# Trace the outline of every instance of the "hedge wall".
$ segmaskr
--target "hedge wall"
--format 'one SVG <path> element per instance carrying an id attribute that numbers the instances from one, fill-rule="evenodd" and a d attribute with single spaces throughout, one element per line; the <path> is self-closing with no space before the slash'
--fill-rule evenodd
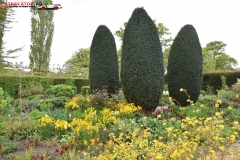
<path id="1" fill-rule="evenodd" d="M 221 78 L 221 76 L 225 76 L 226 78 L 226 84 L 229 88 L 230 87 L 237 82 L 237 78 L 240 78 L 240 71 L 236 71 L 238 72 L 221 72 L 211 73 L 207 73 L 203 74 L 203 79 L 202 90 L 207 90 L 207 86 L 212 86 L 215 93 L 217 92 L 217 90 L 221 89 L 222 85 Z M 167 84 L 167 83 L 168 78 L 166 74 L 165 76 L 165 84 Z"/>
<path id="2" fill-rule="evenodd" d="M 22 89 L 26 88 L 31 83 L 37 84 L 41 83 L 44 89 L 45 90 L 50 87 L 50 85 L 64 84 L 76 86 L 77 88 L 77 92 L 78 94 L 81 93 L 81 87 L 84 86 L 89 86 L 89 82 L 88 79 L 80 79 L 66 78 L 68 79 L 60 78 L 54 78 L 35 76 L 21 76 L 21 83 Z M 20 78 L 18 75 L 17 77 L 13 76 L 0 76 L 0 87 L 4 90 L 8 92 L 8 94 L 14 98 L 18 98 L 19 88 Z"/>

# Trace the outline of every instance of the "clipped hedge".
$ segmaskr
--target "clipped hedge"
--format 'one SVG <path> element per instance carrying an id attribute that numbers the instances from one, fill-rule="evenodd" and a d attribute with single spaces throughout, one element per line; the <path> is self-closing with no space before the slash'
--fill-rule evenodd
<path id="1" fill-rule="evenodd" d="M 77 92 L 78 94 L 82 92 L 81 91 L 82 86 L 89 86 L 90 84 L 88 79 L 75 79 L 75 85 L 77 88 Z"/>
<path id="2" fill-rule="evenodd" d="M 81 94 L 84 96 L 91 94 L 90 93 L 90 86 L 82 86 L 81 90 Z"/>
<path id="3" fill-rule="evenodd" d="M 18 77 L 10 76 L 0 76 L 0 87 L 2 87 L 6 92 L 7 90 L 8 94 L 14 98 L 18 98 L 19 97 L 18 92 L 19 94 L 19 89 L 20 79 L 21 77 L 21 83 L 22 89 L 26 88 L 30 83 L 38 84 L 41 83 L 44 89 L 47 89 L 49 86 L 54 84 L 54 82 L 52 78 L 43 77 L 37 76 L 21 76 L 23 77 L 16 76 Z"/>
<path id="4" fill-rule="evenodd" d="M 68 79 L 61 78 L 63 79 L 46 77 L 36 76 L 21 76 L 21 83 L 22 89 L 25 89 L 31 83 L 37 84 L 41 83 L 42 87 L 43 85 L 44 90 L 48 89 L 51 85 L 64 84 L 75 86 L 77 87 L 77 92 L 78 94 L 82 92 L 81 91 L 82 86 L 88 86 L 89 84 L 89 80 L 87 79 L 80 79 L 66 78 Z M 18 98 L 19 96 L 19 89 L 20 77 L 18 76 L 1 76 L 0 74 L 0 87 L 4 89 L 3 90 L 7 91 L 10 96 L 14 98 Z"/>

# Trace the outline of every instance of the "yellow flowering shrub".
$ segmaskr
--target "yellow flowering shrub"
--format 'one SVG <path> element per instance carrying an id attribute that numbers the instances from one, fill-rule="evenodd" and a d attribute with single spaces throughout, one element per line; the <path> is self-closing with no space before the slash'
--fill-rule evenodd
<path id="1" fill-rule="evenodd" d="M 119 110 L 119 115 L 123 115 L 130 114 L 134 113 L 134 112 L 142 110 L 143 109 L 139 106 L 136 106 L 132 103 L 120 102 L 122 103 L 118 103 L 114 105 L 113 109 L 117 110 L 118 112 Z"/>
<path id="2" fill-rule="evenodd" d="M 99 120 L 100 124 L 101 122 L 102 128 L 104 128 L 110 126 L 111 124 L 115 124 L 119 121 L 118 120 L 112 113 L 110 109 L 104 108 L 103 109 L 101 112 L 102 116 Z"/>
<path id="3" fill-rule="evenodd" d="M 47 114 L 45 116 L 40 119 L 39 120 L 39 125 L 44 127 L 48 124 L 53 124 L 54 123 L 54 119 L 52 118 Z"/>
<path id="4" fill-rule="evenodd" d="M 78 109 L 79 107 L 78 103 L 77 105 L 78 97 L 73 97 L 71 100 L 71 101 L 65 103 L 65 108 L 70 109 Z"/>
<path id="5" fill-rule="evenodd" d="M 69 127 L 73 133 L 73 137 L 69 137 L 69 140 L 72 144 L 81 148 L 88 147 L 86 146 L 90 143 L 91 139 L 95 139 L 99 137 L 98 136 L 99 127 L 97 126 L 92 125 L 92 123 L 81 119 L 74 118 L 70 124 Z"/>
<path id="6" fill-rule="evenodd" d="M 40 136 L 44 139 L 50 138 L 53 135 L 54 131 L 54 124 L 55 120 L 47 114 L 45 116 L 38 120 L 39 124 L 38 127 L 37 131 L 38 130 Z"/>
<path id="7" fill-rule="evenodd" d="M 91 99 L 82 95 L 79 95 L 74 97 L 71 99 L 71 101 L 65 103 L 65 108 L 70 109 L 75 109 L 82 108 L 82 109 L 86 108 L 89 104 L 91 100 L 89 100 Z"/>
<path id="8" fill-rule="evenodd" d="M 132 132 L 130 136 L 131 141 L 126 141 L 126 133 L 122 132 L 117 138 L 114 134 L 110 134 L 111 140 L 110 138 L 111 148 L 107 144 L 102 154 L 101 154 L 93 159 L 153 159 L 151 160 L 159 159 L 166 160 L 170 159 L 174 160 L 199 159 L 212 159 L 216 160 L 221 159 L 227 154 L 231 154 L 233 157 L 236 156 L 232 151 L 227 149 L 236 139 L 238 136 L 238 132 L 228 133 L 226 137 L 222 136 L 223 130 L 225 129 L 223 120 L 221 116 L 222 114 L 221 112 L 217 112 L 215 116 L 204 119 L 204 118 L 187 117 L 181 121 L 175 121 L 175 123 L 179 123 L 180 128 L 176 128 L 177 125 L 170 126 L 165 124 L 167 133 L 166 137 L 160 137 L 157 139 L 150 139 L 154 133 L 150 133 L 150 128 L 142 129 L 139 128 Z M 238 122 L 234 122 L 233 125 L 238 125 Z"/>

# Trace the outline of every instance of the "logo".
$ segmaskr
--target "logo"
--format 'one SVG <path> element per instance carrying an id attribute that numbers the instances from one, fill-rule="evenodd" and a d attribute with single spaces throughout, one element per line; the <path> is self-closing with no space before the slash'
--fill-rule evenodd
<path id="1" fill-rule="evenodd" d="M 48 0 L 47 4 L 43 4 L 42 2 L 7 2 L 7 1 L 4 3 L 0 5 L 2 9 L 6 7 L 6 6 L 9 7 L 32 7 L 37 10 L 55 10 L 62 9 L 62 6 L 59 4 L 51 4 L 51 0 Z"/>

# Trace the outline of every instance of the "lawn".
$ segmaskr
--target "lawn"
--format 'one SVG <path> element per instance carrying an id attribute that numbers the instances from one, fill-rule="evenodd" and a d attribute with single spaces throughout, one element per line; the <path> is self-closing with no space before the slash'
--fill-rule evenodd
<path id="1" fill-rule="evenodd" d="M 98 91 L 94 94 L 78 95 L 71 91 L 71 87 L 64 86 L 64 92 L 57 91 L 52 88 L 45 92 L 37 93 L 33 85 L 31 90 L 36 92 L 21 92 L 24 97 L 17 99 L 13 99 L 4 91 L 0 87 L 0 111 L 1 115 L 0 124 L 0 159 L 21 160 L 46 160 L 50 159 L 63 160 L 75 160 L 82 159 L 86 160 L 95 159 L 140 159 L 167 160 L 171 159 L 176 160 L 197 159 L 201 160 L 224 159 L 228 156 L 235 158 L 240 157 L 240 147 L 229 147 L 239 139 L 239 126 L 240 116 L 239 91 L 233 88 L 219 91 L 217 95 L 209 94 L 212 92 L 202 91 L 198 100 L 195 104 L 189 99 L 190 105 L 186 107 L 178 106 L 176 101 L 169 96 L 167 91 L 164 91 L 163 96 L 160 98 L 159 107 L 165 106 L 156 110 L 147 111 L 142 107 L 127 103 L 121 90 L 116 94 L 109 97 L 105 90 Z M 183 88 L 180 91 L 188 93 Z"/>

